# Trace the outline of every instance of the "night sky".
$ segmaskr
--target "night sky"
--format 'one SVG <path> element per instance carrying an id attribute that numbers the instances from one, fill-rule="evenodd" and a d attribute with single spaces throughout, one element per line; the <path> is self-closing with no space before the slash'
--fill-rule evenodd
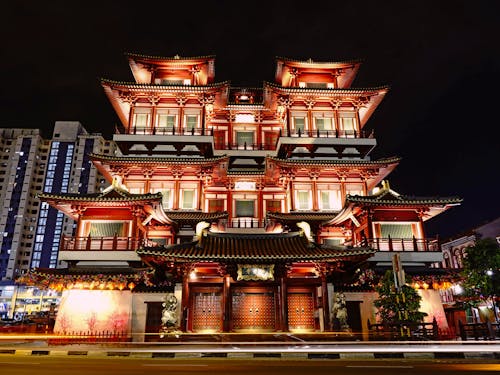
<path id="1" fill-rule="evenodd" d="M 367 129 L 374 129 L 378 144 L 372 158 L 400 156 L 404 159 L 389 177 L 392 188 L 402 194 L 420 196 L 462 196 L 464 203 L 427 222 L 428 236 L 439 234 L 444 239 L 476 227 L 500 216 L 499 152 L 500 60 L 500 1 L 302 1 L 215 1 L 153 2 L 101 1 L 98 6 L 81 1 L 10 1 L 2 6 L 0 27 L 2 38 L 0 66 L 3 72 L 0 127 L 43 128 L 45 137 L 50 138 L 54 122 L 60 120 L 79 120 L 89 132 L 99 132 L 109 139 L 118 120 L 99 83 L 99 78 L 133 81 L 124 53 L 129 52 L 162 56 L 185 56 L 216 55 L 216 81 L 230 80 L 233 85 L 260 87 L 263 81 L 273 81 L 276 56 L 323 61 L 362 59 L 363 64 L 352 87 L 390 85 L 390 91 L 367 124 Z"/>

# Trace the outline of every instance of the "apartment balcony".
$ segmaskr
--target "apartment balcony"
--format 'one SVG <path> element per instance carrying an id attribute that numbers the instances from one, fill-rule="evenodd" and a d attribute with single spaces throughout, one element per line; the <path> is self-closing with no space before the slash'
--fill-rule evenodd
<path id="1" fill-rule="evenodd" d="M 278 157 L 285 158 L 294 156 L 305 157 L 312 156 L 347 157 L 365 158 L 376 145 L 376 141 L 373 132 L 367 133 L 363 130 L 359 131 L 354 130 L 350 131 L 332 130 L 299 130 L 281 132 L 277 147 L 278 151 Z"/>
<path id="2" fill-rule="evenodd" d="M 377 250 L 374 256 L 369 259 L 370 262 L 376 262 L 382 264 L 388 264 L 392 262 L 393 253 L 399 253 L 402 263 L 425 264 L 436 262 L 441 262 L 443 258 L 437 239 L 425 238 L 389 238 L 381 238 L 367 239 L 356 246 L 367 246 Z"/>
<path id="3" fill-rule="evenodd" d="M 61 240 L 59 254 L 59 260 L 70 262 L 79 261 L 140 261 L 140 257 L 136 254 L 136 250 L 144 246 L 154 246 L 153 242 L 142 239 L 129 237 L 120 237 L 116 236 L 110 237 L 64 237 Z"/>

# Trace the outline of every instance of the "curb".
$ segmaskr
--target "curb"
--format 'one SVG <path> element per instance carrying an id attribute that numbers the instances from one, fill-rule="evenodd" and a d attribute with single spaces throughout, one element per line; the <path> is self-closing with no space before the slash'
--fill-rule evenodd
<path id="1" fill-rule="evenodd" d="M 8 349 L 0 349 L 0 356 L 9 356 L 13 355 L 30 356 L 85 357 L 118 357 L 141 358 L 186 359 L 205 359 L 209 358 L 218 359 L 233 359 L 304 360 L 363 360 L 388 359 L 500 359 L 500 352 L 410 352 L 406 353 L 398 352 L 309 352 L 253 352 L 249 351 L 235 352 L 194 352 L 184 351 L 180 352 L 156 351 L 118 350 L 44 350 Z"/>

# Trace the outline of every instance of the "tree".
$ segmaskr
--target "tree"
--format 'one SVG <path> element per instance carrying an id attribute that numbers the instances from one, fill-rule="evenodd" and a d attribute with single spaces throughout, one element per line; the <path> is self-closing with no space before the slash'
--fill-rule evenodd
<path id="1" fill-rule="evenodd" d="M 427 314 L 419 311 L 421 298 L 417 291 L 407 285 L 403 285 L 398 293 L 394 284 L 394 276 L 392 271 L 388 270 L 374 289 L 380 297 L 374 301 L 374 305 L 378 309 L 377 314 L 383 324 L 392 324 L 400 321 L 413 322 L 421 322 Z"/>
<path id="2" fill-rule="evenodd" d="M 462 286 L 464 290 L 464 297 L 470 297 L 474 303 L 486 302 L 490 300 L 494 301 L 496 296 L 500 296 L 500 246 L 496 240 L 492 238 L 484 238 L 476 241 L 475 245 L 466 248 L 466 254 L 463 261 L 463 269 L 461 273 L 463 279 Z"/>

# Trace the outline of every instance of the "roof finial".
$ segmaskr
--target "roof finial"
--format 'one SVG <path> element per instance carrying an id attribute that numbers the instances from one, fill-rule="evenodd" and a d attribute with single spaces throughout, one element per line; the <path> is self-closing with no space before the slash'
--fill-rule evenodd
<path id="1" fill-rule="evenodd" d="M 180 59 L 180 57 L 177 53 L 174 57 L 174 59 Z"/>

